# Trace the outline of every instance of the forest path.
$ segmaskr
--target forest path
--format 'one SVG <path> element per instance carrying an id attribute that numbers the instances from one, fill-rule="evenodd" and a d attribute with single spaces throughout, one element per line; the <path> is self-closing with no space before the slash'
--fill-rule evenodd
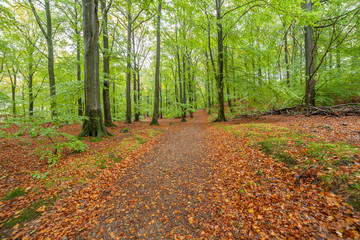
<path id="1" fill-rule="evenodd" d="M 105 203 L 110 210 L 100 218 L 96 228 L 89 232 L 90 237 L 109 239 L 113 238 L 128 239 L 157 239 L 166 238 L 189 239 L 203 235 L 205 226 L 210 226 L 213 218 L 210 209 L 214 207 L 214 203 L 209 203 L 207 193 L 212 185 L 211 170 L 205 161 L 206 157 L 208 115 L 204 111 L 195 112 L 195 118 L 187 123 L 179 125 L 165 134 L 152 150 L 148 151 L 139 161 L 139 165 L 135 167 L 129 172 L 123 175 L 116 183 L 110 193 L 117 193 Z"/>

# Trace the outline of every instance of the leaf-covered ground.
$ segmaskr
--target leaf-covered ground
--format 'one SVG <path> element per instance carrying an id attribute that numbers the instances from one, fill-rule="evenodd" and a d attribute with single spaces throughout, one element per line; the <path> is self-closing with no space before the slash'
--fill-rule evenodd
<path id="1" fill-rule="evenodd" d="M 36 146 L 20 145 L 32 139 L 24 139 L 14 142 L 2 139 L 1 145 L 9 153 L 1 155 L 2 172 L 0 184 L 3 198 L 0 204 L 3 231 L 8 238 L 39 239 L 162 239 L 355 239 L 359 237 L 359 215 L 346 201 L 359 197 L 357 189 L 359 174 L 358 168 L 359 118 L 354 117 L 334 118 L 312 117 L 262 117 L 258 119 L 242 119 L 223 123 L 209 124 L 205 111 L 199 111 L 190 122 L 170 126 L 168 121 L 162 123 L 163 127 L 149 127 L 147 123 L 131 125 L 132 131 L 126 134 L 115 132 L 115 137 L 97 142 L 86 141 L 90 148 L 87 152 L 65 156 L 55 167 L 50 168 L 40 162 L 31 151 Z M 16 223 L 5 229 L 6 223 L 17 219 L 26 214 L 36 214 L 33 221 Z M 42 173 L 49 172 L 43 179 L 36 180 L 28 173 L 35 171 Z M 79 126 L 74 125 L 66 131 L 71 133 L 78 132 Z M 112 128 L 112 133 L 122 128 Z M 11 155 L 14 165 L 9 164 Z"/>

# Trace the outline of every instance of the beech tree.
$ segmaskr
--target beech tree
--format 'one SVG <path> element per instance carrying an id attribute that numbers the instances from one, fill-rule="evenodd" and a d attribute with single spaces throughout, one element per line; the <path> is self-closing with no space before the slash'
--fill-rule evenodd
<path id="1" fill-rule="evenodd" d="M 104 79 L 103 94 L 104 116 L 104 122 L 105 126 L 110 127 L 115 126 L 112 122 L 110 102 L 110 90 L 109 92 L 110 84 L 110 80 L 109 82 L 110 74 L 110 58 L 108 34 L 108 13 L 112 4 L 112 0 L 111 0 L 108 5 L 106 0 L 101 0 L 102 20 L 103 43 L 103 73 Z"/>
<path id="2" fill-rule="evenodd" d="M 83 20 L 84 42 L 84 78 L 85 100 L 85 116 L 88 117 L 84 120 L 81 133 L 77 136 L 82 137 L 88 136 L 97 137 L 101 137 L 111 135 L 106 129 L 102 120 L 102 114 L 100 96 L 99 67 L 99 44 L 98 46 L 99 34 L 98 5 L 99 0 L 83 0 Z"/>
<path id="3" fill-rule="evenodd" d="M 159 125 L 158 121 L 159 115 L 159 103 L 160 83 L 160 61 L 161 41 L 161 35 L 160 31 L 161 21 L 161 12 L 162 2 L 163 1 L 159 0 L 158 7 L 157 19 L 156 36 L 156 59 L 155 80 L 155 87 L 154 104 L 154 108 L 152 120 L 150 125 Z"/>
<path id="4" fill-rule="evenodd" d="M 46 40 L 48 53 L 47 57 L 48 63 L 48 69 L 50 88 L 51 115 L 54 117 L 56 116 L 56 92 L 55 81 L 54 60 L 54 56 L 53 37 L 52 22 L 50 6 L 50 0 L 44 0 L 44 5 L 46 16 L 46 23 L 44 24 L 36 10 L 34 4 L 32 0 L 28 0 L 37 23 L 40 29 Z"/>

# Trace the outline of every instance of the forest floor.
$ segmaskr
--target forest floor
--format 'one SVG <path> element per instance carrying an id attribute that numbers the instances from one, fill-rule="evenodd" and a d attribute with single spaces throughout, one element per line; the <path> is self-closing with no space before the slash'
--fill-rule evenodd
<path id="1" fill-rule="evenodd" d="M 85 153 L 65 154 L 56 166 L 50 167 L 35 154 L 38 142 L 25 136 L 21 138 L 2 138 L 0 144 L 0 162 L 1 166 L 0 187 L 2 198 L 0 204 L 1 238 L 20 239 L 181 239 L 355 239 L 360 237 L 360 217 L 354 207 L 359 211 L 360 171 L 359 156 L 360 120 L 357 116 L 336 118 L 295 116 L 291 117 L 277 116 L 267 116 L 254 119 L 238 119 L 223 123 L 209 123 L 207 114 L 203 110 L 195 113 L 195 118 L 183 124 L 176 120 L 162 120 L 157 127 L 149 126 L 147 122 L 132 124 L 130 133 L 119 133 L 125 125 L 118 123 L 118 127 L 110 128 L 114 137 L 95 142 L 90 139 L 84 140 L 89 147 Z M 80 131 L 80 125 L 69 125 L 59 129 L 72 134 Z M 9 128 L 8 133 L 17 132 L 17 128 Z"/>

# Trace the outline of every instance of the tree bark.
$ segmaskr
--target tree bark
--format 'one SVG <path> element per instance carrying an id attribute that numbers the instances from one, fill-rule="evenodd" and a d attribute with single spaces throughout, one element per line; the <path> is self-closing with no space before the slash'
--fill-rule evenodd
<path id="1" fill-rule="evenodd" d="M 33 88 L 33 79 L 34 75 L 33 66 L 33 50 L 30 50 L 29 54 L 28 73 L 28 91 L 29 97 L 28 95 L 29 107 L 29 115 L 30 117 L 33 116 L 34 112 L 34 105 Z M 32 46 L 31 49 L 33 49 Z"/>
<path id="2" fill-rule="evenodd" d="M 226 84 L 227 100 L 228 106 L 230 110 L 230 112 L 233 112 L 232 107 L 230 94 L 230 90 L 229 75 L 228 56 L 229 58 L 228 52 L 228 48 L 229 47 L 225 46 L 225 54 L 224 58 L 225 70 L 225 78 Z"/>
<path id="3" fill-rule="evenodd" d="M 79 23 L 77 8 L 78 0 L 75 0 L 75 4 L 74 8 L 75 12 L 75 27 L 76 45 L 77 63 L 77 81 L 80 82 L 81 82 L 81 42 L 80 44 L 81 37 L 81 33 L 78 27 L 78 21 Z M 82 97 L 80 97 L 77 102 L 78 107 L 78 116 L 83 116 L 83 108 Z"/>
<path id="4" fill-rule="evenodd" d="M 305 100 L 305 104 L 314 106 L 315 104 L 315 89 L 314 68 L 314 64 L 315 66 L 314 59 L 314 33 L 313 29 L 310 25 L 305 27 L 305 49 L 306 71 L 306 79 Z M 310 0 L 306 0 L 305 7 L 306 11 L 311 12 L 312 10 L 312 1 Z"/>
<path id="5" fill-rule="evenodd" d="M 54 51 L 53 47 L 52 30 L 52 24 L 51 13 L 50 9 L 49 0 L 45 0 L 45 6 L 47 26 L 47 30 L 46 39 L 48 47 L 48 68 L 49 76 L 50 88 L 51 108 L 51 113 L 53 119 L 56 115 L 56 93 L 55 82 L 54 61 Z"/>
<path id="6" fill-rule="evenodd" d="M 217 29 L 218 51 L 218 72 L 216 80 L 217 80 L 217 84 L 218 102 L 219 106 L 218 111 L 218 116 L 216 120 L 214 121 L 218 122 L 221 122 L 226 121 L 224 107 L 224 79 L 223 72 L 224 68 L 223 47 L 223 32 L 221 20 L 222 20 L 221 11 L 221 1 L 219 0 L 215 0 L 216 2 L 216 9 Z"/>
<path id="7" fill-rule="evenodd" d="M 183 89 L 183 107 L 182 105 L 183 111 L 182 118 L 181 122 L 185 122 L 187 121 L 186 118 L 186 63 L 185 54 L 184 52 L 182 57 L 183 69 L 183 77 L 182 75 L 183 83 L 182 85 Z"/>
<path id="8" fill-rule="evenodd" d="M 161 22 L 161 13 L 162 1 L 160 0 L 158 6 L 157 27 L 156 32 L 157 30 L 156 41 L 157 39 L 156 58 L 155 81 L 155 89 L 154 104 L 154 108 L 152 120 L 150 124 L 151 125 L 159 125 L 158 121 L 159 115 L 159 103 L 160 83 L 160 66 L 161 36 L 160 30 Z"/>
<path id="9" fill-rule="evenodd" d="M 11 73 L 9 69 L 8 71 L 11 83 L 12 97 L 12 113 L 15 117 L 17 113 L 16 108 L 16 94 L 17 78 L 17 74 L 13 67 L 12 71 Z"/>
<path id="10" fill-rule="evenodd" d="M 285 44 L 284 48 L 285 56 L 286 74 L 286 82 L 289 87 L 290 85 L 290 79 L 289 62 L 289 58 L 288 41 L 288 33 L 286 28 L 286 24 L 284 23 L 285 32 L 284 39 L 284 46 Z"/>
<path id="11" fill-rule="evenodd" d="M 126 80 L 126 118 L 125 122 L 126 124 L 130 124 L 132 122 L 131 117 L 131 109 L 131 70 L 132 72 L 131 65 L 131 60 L 132 32 L 132 19 L 131 4 L 131 0 L 128 0 L 128 10 L 127 8 L 128 13 L 127 20 L 128 20 L 127 31 L 127 55 L 126 59 L 127 63 Z"/>
<path id="12" fill-rule="evenodd" d="M 102 118 L 100 95 L 99 66 L 99 48 L 98 44 L 99 34 L 98 7 L 98 0 L 82 0 L 83 6 L 84 53 L 85 54 L 84 61 L 84 78 L 85 100 L 85 114 L 87 118 L 84 121 L 81 133 L 77 136 L 82 137 L 90 136 L 93 137 L 101 137 L 111 135 L 106 129 L 103 123 Z"/>
<path id="13" fill-rule="evenodd" d="M 103 20 L 102 24 L 103 40 L 103 72 L 104 78 L 103 95 L 104 117 L 104 123 L 106 127 L 110 127 L 115 126 L 112 121 L 111 113 L 110 100 L 110 80 L 109 82 L 110 74 L 110 57 L 109 52 L 108 31 L 108 15 L 109 7 L 107 4 L 106 0 L 101 0 L 101 7 Z"/>
<path id="14" fill-rule="evenodd" d="M 45 9 L 46 17 L 46 29 L 44 28 L 43 23 L 40 18 L 33 4 L 32 0 L 28 0 L 30 4 L 31 8 L 32 11 L 34 15 L 38 25 L 46 40 L 48 53 L 48 72 L 49 76 L 50 94 L 50 99 L 51 115 L 53 119 L 56 115 L 56 90 L 55 83 L 54 62 L 54 51 L 53 47 L 52 30 L 52 23 L 50 7 L 49 0 L 44 0 Z"/>

